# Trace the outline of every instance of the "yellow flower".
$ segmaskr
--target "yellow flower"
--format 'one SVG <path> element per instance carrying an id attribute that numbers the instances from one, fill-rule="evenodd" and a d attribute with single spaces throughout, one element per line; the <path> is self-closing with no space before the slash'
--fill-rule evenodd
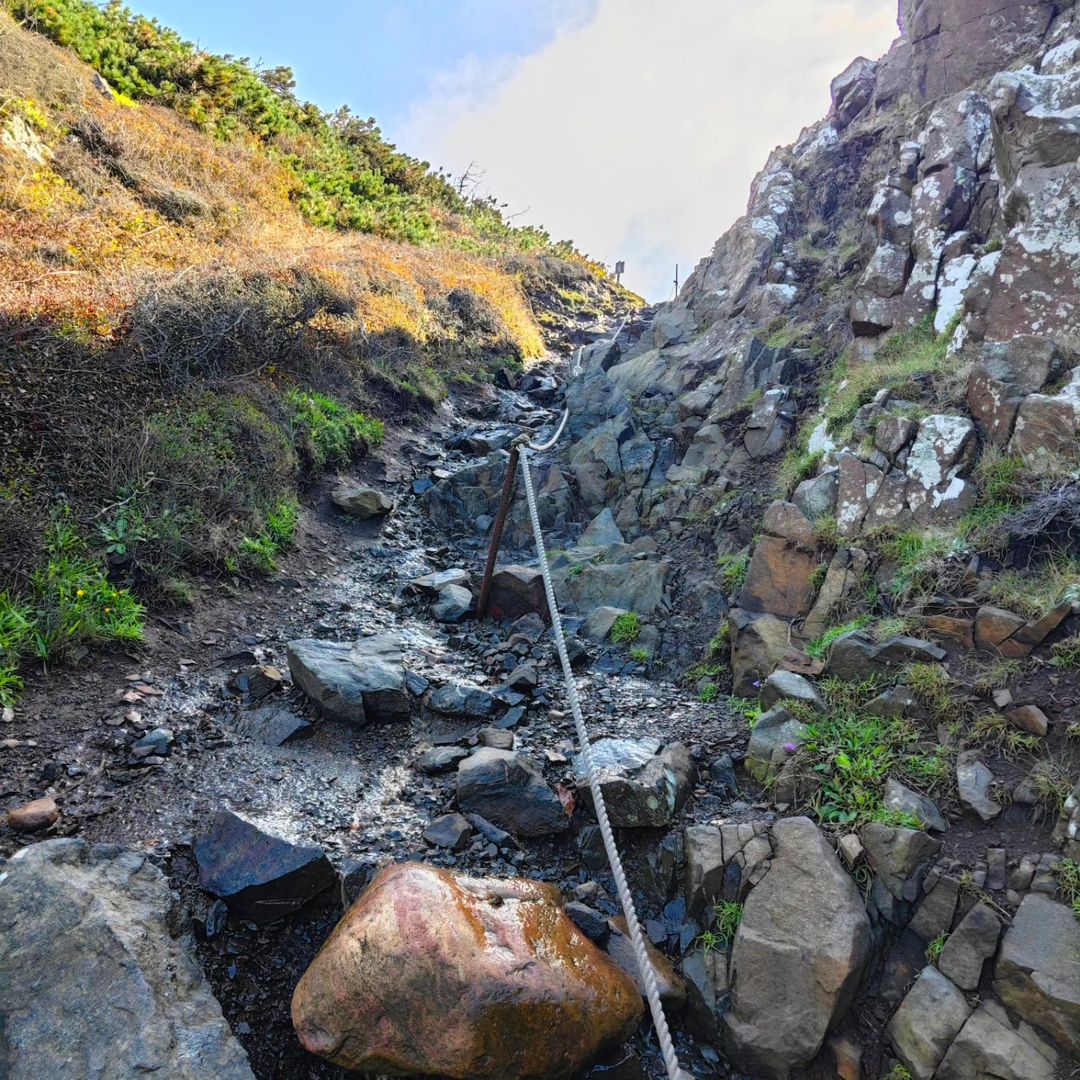
<path id="1" fill-rule="evenodd" d="M 80 588 L 76 592 L 76 596 L 81 599 L 85 594 L 85 590 Z"/>
<path id="2" fill-rule="evenodd" d="M 111 609 L 110 607 L 105 607 L 104 609 L 104 613 L 106 614 L 110 613 Z"/>

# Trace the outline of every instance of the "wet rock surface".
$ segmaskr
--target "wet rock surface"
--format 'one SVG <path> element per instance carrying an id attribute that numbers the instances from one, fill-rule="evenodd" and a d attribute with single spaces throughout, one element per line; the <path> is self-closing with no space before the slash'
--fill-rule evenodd
<path id="1" fill-rule="evenodd" d="M 294 844 L 229 811 L 220 811 L 214 818 L 207 832 L 196 838 L 193 849 L 198 866 L 200 884 L 209 892 L 225 901 L 231 909 L 255 922 L 268 922 L 294 913 L 336 881 L 333 869 L 321 848 Z"/>
<path id="2" fill-rule="evenodd" d="M 459 1078 L 570 1077 L 605 1048 L 618 1044 L 634 1029 L 642 1013 L 641 997 L 629 976 L 597 950 L 561 909 L 557 888 L 530 881 L 472 879 L 416 863 L 385 869 L 343 919 L 299 983 L 292 1001 L 293 1019 L 302 1042 L 310 1050 L 350 1069 Z"/>
<path id="3" fill-rule="evenodd" d="M 462 811 L 479 814 L 510 833 L 525 837 L 536 837 L 569 830 L 569 819 L 556 793 L 547 785 L 534 765 L 511 751 L 486 746 L 458 764 L 456 803 Z"/>

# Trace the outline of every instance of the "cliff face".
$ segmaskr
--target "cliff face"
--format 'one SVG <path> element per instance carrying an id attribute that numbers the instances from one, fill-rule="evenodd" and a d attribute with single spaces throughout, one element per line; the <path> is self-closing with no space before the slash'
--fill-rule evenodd
<path id="1" fill-rule="evenodd" d="M 568 391 L 573 439 L 564 468 L 589 515 L 610 508 L 640 567 L 656 563 L 668 591 L 641 612 L 658 616 L 659 655 L 711 700 L 725 682 L 755 717 L 745 764 L 778 812 L 804 811 L 845 833 L 840 845 L 875 876 L 864 900 L 883 943 L 884 967 L 863 972 L 881 1076 L 894 1052 L 906 1077 L 1051 1077 L 1057 1058 L 1034 1028 L 1073 1055 L 1076 1041 L 1059 1023 L 1063 1006 L 1014 989 L 1011 950 L 1023 940 L 1031 973 L 1055 952 L 1048 931 L 1009 930 L 994 968 L 998 996 L 1027 1023 L 1017 1032 L 988 987 L 974 1015 L 959 987 L 973 990 L 998 943 L 998 917 L 984 904 L 959 921 L 977 897 L 1029 928 L 1046 892 L 1072 904 L 1080 894 L 1062 883 L 1079 856 L 1080 754 L 1072 704 L 1080 695 L 1080 17 L 1073 2 L 903 0 L 900 37 L 881 60 L 857 59 L 833 81 L 830 114 L 773 153 L 752 185 L 748 207 L 636 342 L 592 346 Z M 735 1064 L 781 1076 L 809 1059 L 787 1046 L 778 1059 L 770 1039 L 784 1024 L 766 1019 L 761 1000 L 775 1000 L 789 973 L 779 956 L 754 962 L 738 940 L 716 983 L 718 1038 Z M 955 925 L 957 949 L 988 927 L 972 969 L 920 967 Z M 1068 906 L 1047 900 L 1048 916 L 1074 927 Z M 754 972 L 773 971 L 778 987 L 754 989 Z"/>
<path id="2" fill-rule="evenodd" d="M 723 235 L 641 340 L 629 348 L 595 349 L 586 357 L 585 374 L 570 390 L 578 439 L 569 465 L 590 513 L 611 502 L 620 527 L 678 537 L 706 522 L 721 554 L 743 546 L 771 496 L 792 497 L 794 482 L 815 481 L 811 518 L 830 517 L 842 539 L 880 528 L 955 527 L 984 497 L 972 475 L 983 443 L 1020 457 L 1031 476 L 1046 476 L 1070 455 L 1080 424 L 1073 383 L 1060 384 L 1075 363 L 1080 312 L 1080 45 L 1073 3 L 1002 2 L 993 9 L 967 0 L 906 0 L 900 11 L 903 33 L 879 62 L 859 58 L 833 81 L 830 115 L 772 154 L 752 186 L 747 212 Z M 723 608 L 710 580 L 694 583 L 692 603 L 709 619 Z M 900 431 L 874 441 L 886 417 Z M 770 477 L 786 451 L 788 460 L 775 484 Z"/>
<path id="3" fill-rule="evenodd" d="M 1002 242 L 1002 259 L 986 266 L 988 336 L 1051 330 L 1075 322 L 1075 292 L 1064 279 L 1078 268 L 1041 249 L 1062 246 L 1070 213 L 1075 220 L 1076 123 L 1070 113 L 1077 96 L 1072 4 L 1006 3 L 990 14 L 982 3 L 907 0 L 900 11 L 904 34 L 878 63 L 857 59 L 832 85 L 833 107 L 828 117 L 773 154 L 753 186 L 747 215 L 726 233 L 688 281 L 679 300 L 706 326 L 741 316 L 760 321 L 796 308 L 800 316 L 816 314 L 807 305 L 811 289 L 836 279 L 815 272 L 806 239 L 814 249 L 876 245 L 854 293 L 851 322 L 856 336 L 873 336 L 925 314 L 951 289 L 959 268 L 949 264 Z M 1030 274 L 1029 299 L 1041 278 L 1056 295 L 1053 310 L 1016 311 L 1016 275 Z"/>

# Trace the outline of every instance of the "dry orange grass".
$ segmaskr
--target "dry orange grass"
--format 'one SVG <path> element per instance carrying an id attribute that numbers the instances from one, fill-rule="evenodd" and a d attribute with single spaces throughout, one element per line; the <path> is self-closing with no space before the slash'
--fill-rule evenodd
<path id="1" fill-rule="evenodd" d="M 299 267 L 328 276 L 337 289 L 355 301 L 364 329 L 376 334 L 399 329 L 424 344 L 437 329 L 430 303 L 456 288 L 468 288 L 490 302 L 524 357 L 544 352 L 539 328 L 517 279 L 490 260 L 440 246 L 421 249 L 357 234 L 332 234 L 306 224 L 290 200 L 295 180 L 257 147 L 242 140 L 220 144 L 195 130 L 166 108 L 121 103 L 94 86 L 89 69 L 74 57 L 0 14 L 0 134 L 0 210 L 0 317 L 19 323 L 46 322 L 108 340 L 124 334 L 127 312 L 149 277 L 221 271 L 285 273 Z"/>

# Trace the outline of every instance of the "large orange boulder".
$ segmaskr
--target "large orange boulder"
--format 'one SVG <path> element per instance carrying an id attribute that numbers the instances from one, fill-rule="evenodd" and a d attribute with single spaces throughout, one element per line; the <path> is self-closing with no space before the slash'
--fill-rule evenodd
<path id="1" fill-rule="evenodd" d="M 632 978 L 598 950 L 564 914 L 556 887 L 528 880 L 485 880 L 459 876 L 442 869 L 410 862 L 383 869 L 342 919 L 298 984 L 292 999 L 292 1019 L 303 1046 L 342 1067 L 371 1073 L 493 1080 L 560 1078 L 576 1074 L 603 1050 L 627 1038 L 642 1015 L 642 998 Z"/>

